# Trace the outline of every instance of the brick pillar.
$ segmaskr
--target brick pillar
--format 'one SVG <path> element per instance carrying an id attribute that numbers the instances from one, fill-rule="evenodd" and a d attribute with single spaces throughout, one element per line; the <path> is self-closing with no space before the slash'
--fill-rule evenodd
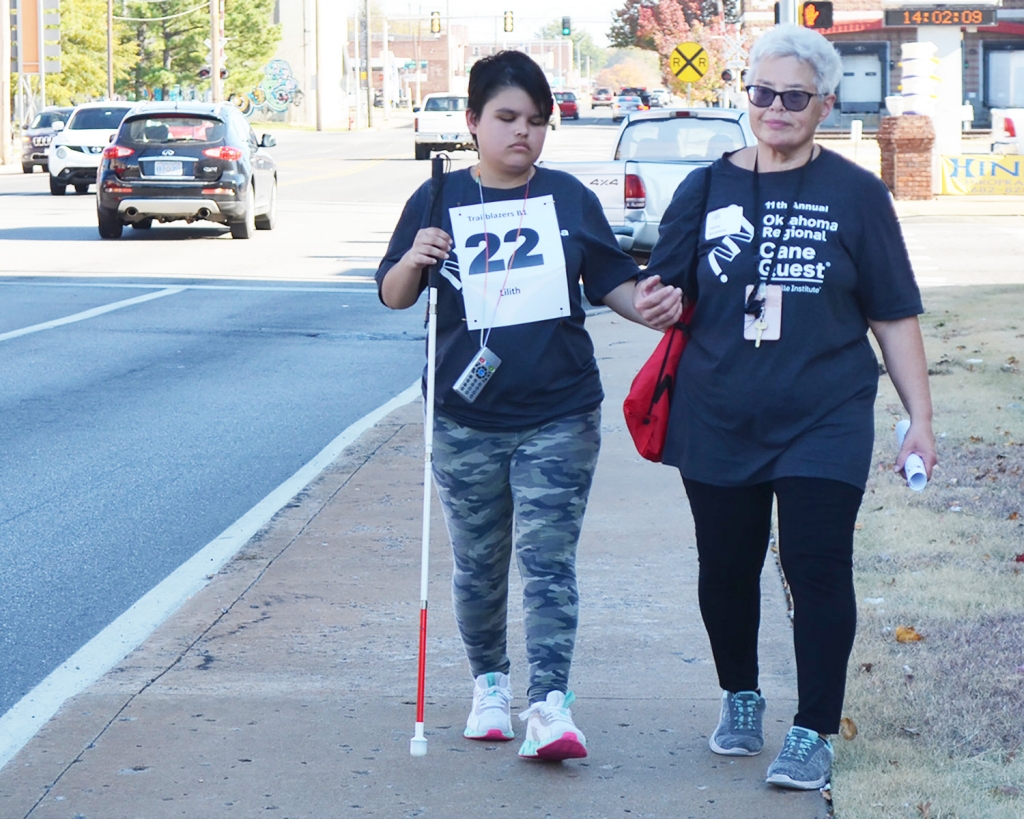
<path id="1" fill-rule="evenodd" d="M 934 126 L 931 118 L 923 115 L 902 115 L 894 117 L 883 117 L 877 135 L 881 158 L 881 177 L 896 199 L 909 200 L 933 199 L 933 151 L 935 140 Z"/>

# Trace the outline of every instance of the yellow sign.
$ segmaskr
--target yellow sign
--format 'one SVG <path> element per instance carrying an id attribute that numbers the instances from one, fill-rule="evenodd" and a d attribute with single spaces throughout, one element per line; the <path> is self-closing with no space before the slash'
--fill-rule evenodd
<path id="1" fill-rule="evenodd" d="M 1024 195 L 1024 155 L 989 155 L 976 155 L 942 156 L 942 194 L 953 195 Z"/>
<path id="2" fill-rule="evenodd" d="M 707 72 L 709 65 L 708 54 L 699 43 L 691 42 L 685 42 L 676 46 L 670 57 L 670 68 L 674 75 L 682 82 L 695 82 L 701 79 Z"/>

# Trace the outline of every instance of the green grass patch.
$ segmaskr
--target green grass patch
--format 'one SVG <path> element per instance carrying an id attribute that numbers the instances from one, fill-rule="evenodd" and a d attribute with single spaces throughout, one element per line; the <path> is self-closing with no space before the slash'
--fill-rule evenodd
<path id="1" fill-rule="evenodd" d="M 858 727 L 855 740 L 839 740 L 831 790 L 839 819 L 890 817 L 925 819 L 1009 819 L 1024 816 L 1024 670 L 1024 611 L 1024 530 L 1024 375 L 1024 324 L 1019 307 L 1024 287 L 935 288 L 925 292 L 926 315 L 921 319 L 930 371 L 940 463 L 924 493 L 913 493 L 890 470 L 896 450 L 893 428 L 903 411 L 890 379 L 882 377 L 877 405 L 874 462 L 858 523 L 855 546 L 855 577 L 858 601 L 858 633 L 849 669 L 845 713 Z M 918 642 L 897 642 L 896 629 L 910 625 L 924 638 Z"/>

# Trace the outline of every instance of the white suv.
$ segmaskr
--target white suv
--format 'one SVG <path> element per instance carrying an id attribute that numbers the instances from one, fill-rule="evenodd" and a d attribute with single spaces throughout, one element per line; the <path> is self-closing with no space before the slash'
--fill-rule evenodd
<path id="1" fill-rule="evenodd" d="M 64 195 L 68 185 L 73 185 L 78 193 L 86 193 L 91 184 L 95 184 L 97 171 L 102 152 L 116 132 L 124 116 L 135 107 L 136 103 L 107 101 L 82 104 L 75 109 L 64 128 L 56 134 L 49 146 L 47 155 L 51 195 Z"/>

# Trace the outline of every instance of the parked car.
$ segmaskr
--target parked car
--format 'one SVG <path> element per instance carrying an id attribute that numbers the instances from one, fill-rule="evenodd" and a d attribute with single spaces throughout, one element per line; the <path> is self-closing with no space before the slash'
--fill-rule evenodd
<path id="1" fill-rule="evenodd" d="M 90 185 L 96 182 L 100 155 L 118 129 L 122 119 L 135 107 L 137 103 L 115 102 L 84 103 L 75 109 L 65 127 L 54 136 L 49 146 L 47 157 L 51 195 L 64 195 L 68 185 L 73 185 L 78 193 L 86 193 Z"/>
<path id="2" fill-rule="evenodd" d="M 561 126 L 562 118 L 560 106 L 555 98 L 552 99 L 552 112 L 548 122 L 549 126 L 552 130 L 556 130 Z"/>
<path id="3" fill-rule="evenodd" d="M 255 230 L 269 230 L 275 227 L 277 203 L 277 170 L 273 158 L 264 150 L 277 144 L 274 137 L 265 133 L 259 141 L 246 118 L 233 103 L 162 102 L 145 104 L 130 113 L 121 124 L 112 142 L 104 149 L 98 177 L 97 212 L 99 235 L 105 239 L 119 238 L 126 223 L 137 229 L 150 229 L 155 220 L 162 223 L 183 220 L 189 223 L 202 220 L 228 225 L 234 238 L 250 239 Z"/>
<path id="4" fill-rule="evenodd" d="M 1024 154 L 1024 109 L 1019 108 L 1015 109 L 1010 108 L 1006 109 L 992 108 L 991 113 L 993 142 L 991 148 L 994 153 L 1011 154 Z"/>
<path id="5" fill-rule="evenodd" d="M 577 98 L 573 92 L 555 92 L 554 96 L 561 115 L 561 119 L 567 119 L 579 120 L 579 108 Z"/>
<path id="6" fill-rule="evenodd" d="M 604 161 L 544 162 L 540 164 L 571 173 L 596 194 L 621 247 L 641 262 L 645 262 L 657 240 L 662 216 L 680 183 L 694 170 L 710 164 L 727 152 L 756 144 L 746 111 L 735 109 L 703 108 L 669 108 L 628 113 L 609 159 Z"/>
<path id="7" fill-rule="evenodd" d="M 610 88 L 603 87 L 601 88 L 597 88 L 592 95 L 591 102 L 592 107 L 606 106 L 611 107 L 614 96 Z"/>
<path id="8" fill-rule="evenodd" d="M 56 133 L 63 128 L 74 109 L 73 107 L 47 107 L 35 115 L 22 131 L 22 153 L 21 160 L 23 173 L 33 173 L 35 166 L 39 164 L 44 172 L 48 172 L 47 149 Z"/>
<path id="9" fill-rule="evenodd" d="M 647 109 L 639 96 L 621 96 L 616 97 L 612 104 L 612 122 L 619 122 L 623 120 L 628 113 Z"/>
<path id="10" fill-rule="evenodd" d="M 466 110 L 468 99 L 466 95 L 438 93 L 424 96 L 421 108 L 414 108 L 414 150 L 416 160 L 429 159 L 431 151 L 475 150 L 476 146 L 466 121 Z"/>

